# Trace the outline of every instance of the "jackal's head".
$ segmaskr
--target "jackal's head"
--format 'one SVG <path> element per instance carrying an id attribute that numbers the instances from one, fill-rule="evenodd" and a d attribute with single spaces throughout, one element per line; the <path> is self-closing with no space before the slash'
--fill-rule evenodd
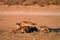
<path id="1" fill-rule="evenodd" d="M 16 23 L 17 29 L 20 28 L 20 24 L 18 23 Z"/>

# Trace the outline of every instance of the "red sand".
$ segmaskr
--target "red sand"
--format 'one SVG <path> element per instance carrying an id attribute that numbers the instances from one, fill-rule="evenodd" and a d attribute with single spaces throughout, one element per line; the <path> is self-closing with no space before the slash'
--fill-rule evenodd
<path id="1" fill-rule="evenodd" d="M 22 34 L 21 33 L 16 33 L 16 34 L 10 33 L 10 32 L 3 32 L 3 31 L 7 30 L 7 31 L 10 31 L 14 29 L 16 29 L 16 24 L 18 22 L 26 20 L 27 21 L 35 22 L 37 24 L 37 27 L 42 26 L 44 25 L 49 27 L 53 27 L 53 28 L 60 28 L 60 15 L 36 15 L 36 14 L 32 14 L 31 16 L 30 14 L 25 14 L 25 15 L 19 14 L 19 15 L 9 15 L 9 14 L 2 14 L 1 12 L 8 12 L 8 11 L 23 11 L 24 12 L 24 11 L 36 11 L 37 13 L 42 11 L 43 12 L 46 11 L 46 12 L 60 12 L 60 6 L 56 6 L 55 5 L 53 6 L 53 5 L 49 6 L 49 8 L 47 8 L 47 6 L 44 7 L 40 7 L 38 6 L 36 7 L 36 6 L 30 6 L 28 7 L 29 6 L 25 7 L 25 6 L 19 6 L 19 7 L 16 7 L 16 6 L 11 6 L 9 7 L 7 5 L 0 5 L 0 40 L 60 40 L 60 33 L 54 33 L 52 32 L 52 33 L 46 33 L 46 34 L 38 32 L 37 33 L 30 33 L 29 35 L 28 33 Z M 2 32 L 3 32 L 3 33 Z"/>

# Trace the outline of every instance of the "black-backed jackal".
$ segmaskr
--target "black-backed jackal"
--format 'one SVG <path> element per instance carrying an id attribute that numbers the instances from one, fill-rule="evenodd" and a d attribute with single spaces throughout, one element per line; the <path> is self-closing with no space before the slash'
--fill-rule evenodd
<path id="1" fill-rule="evenodd" d="M 40 31 L 43 32 L 49 32 L 49 27 L 45 26 L 38 26 L 40 27 Z"/>
<path id="2" fill-rule="evenodd" d="M 31 22 L 23 21 L 24 22 L 16 23 L 17 30 L 16 28 L 15 32 L 16 31 L 20 30 L 21 33 L 29 32 L 34 31 L 32 30 L 38 31 L 36 27 L 35 26 L 36 24 Z"/>

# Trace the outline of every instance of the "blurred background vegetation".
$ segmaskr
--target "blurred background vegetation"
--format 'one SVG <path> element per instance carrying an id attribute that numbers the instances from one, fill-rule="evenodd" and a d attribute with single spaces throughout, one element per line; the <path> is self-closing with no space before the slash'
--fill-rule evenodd
<path id="1" fill-rule="evenodd" d="M 46 5 L 60 5 L 60 0 L 0 0 L 0 5 L 9 5 L 7 6 L 14 5 L 26 5 L 24 6 L 31 5 L 35 5 L 35 4 L 43 6 Z"/>

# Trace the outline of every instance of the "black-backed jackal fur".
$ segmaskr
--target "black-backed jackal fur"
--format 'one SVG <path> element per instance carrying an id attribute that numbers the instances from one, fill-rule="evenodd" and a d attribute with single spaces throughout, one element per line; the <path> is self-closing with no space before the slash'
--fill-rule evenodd
<path id="1" fill-rule="evenodd" d="M 21 33 L 23 33 L 33 31 L 32 28 L 34 27 L 36 30 L 34 31 L 37 31 L 37 29 L 35 26 L 36 24 L 31 22 L 23 21 L 24 22 L 16 23 L 16 27 L 17 29 L 13 31 L 18 31 L 19 29 Z"/>
<path id="2" fill-rule="evenodd" d="M 49 32 L 49 27 L 45 26 L 38 26 L 40 27 L 40 31 L 43 32 Z"/>

